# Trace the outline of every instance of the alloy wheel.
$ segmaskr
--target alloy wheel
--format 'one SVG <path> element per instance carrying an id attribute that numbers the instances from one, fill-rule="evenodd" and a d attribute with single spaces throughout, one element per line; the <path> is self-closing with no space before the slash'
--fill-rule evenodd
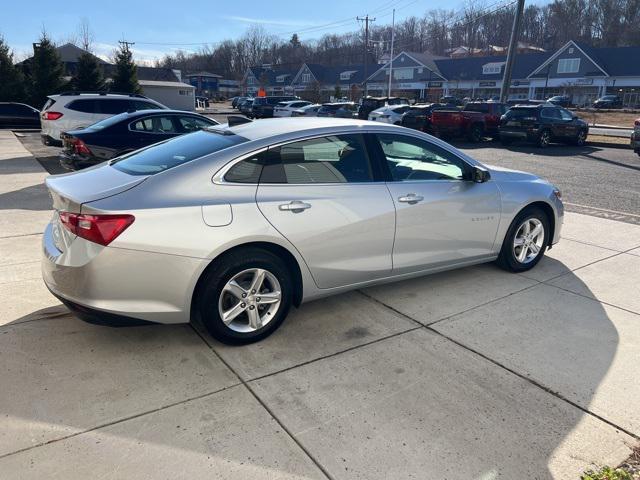
<path id="1" fill-rule="evenodd" d="M 587 135 L 585 131 L 581 130 L 578 134 L 577 139 L 577 145 L 581 146 L 585 144 Z"/>
<path id="2" fill-rule="evenodd" d="M 267 270 L 259 268 L 250 268 L 242 271 L 234 275 L 224 286 L 219 297 L 218 308 L 220 317 L 225 325 L 232 330 L 241 333 L 249 333 L 261 329 L 273 319 L 281 305 L 282 293 L 280 284 L 275 276 Z"/>
<path id="3" fill-rule="evenodd" d="M 523 221 L 516 231 L 513 243 L 513 254 L 517 261 L 522 264 L 527 264 L 533 261 L 539 254 L 543 247 L 545 233 L 543 223 L 537 218 L 533 217 Z"/>
<path id="4" fill-rule="evenodd" d="M 539 143 L 541 147 L 545 147 L 549 145 L 550 141 L 550 135 L 548 131 L 544 130 L 540 135 Z"/>

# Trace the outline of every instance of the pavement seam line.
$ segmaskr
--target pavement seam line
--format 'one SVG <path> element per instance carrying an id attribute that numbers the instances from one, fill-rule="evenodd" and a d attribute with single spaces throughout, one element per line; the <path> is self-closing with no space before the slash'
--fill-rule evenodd
<path id="1" fill-rule="evenodd" d="M 618 305 L 612 304 L 603 300 L 594 297 L 590 297 L 580 293 L 575 292 L 563 287 L 556 285 L 543 282 L 545 286 L 556 288 L 563 291 L 586 299 L 592 301 L 612 307 L 635 315 L 640 316 L 640 312 L 637 312 Z"/>
<path id="2" fill-rule="evenodd" d="M 423 326 L 419 325 L 420 326 L 415 326 L 408 329 L 391 334 L 357 345 L 352 346 L 342 350 L 329 354 L 325 355 L 288 367 L 247 380 L 247 383 L 257 382 L 263 379 L 301 367 L 326 359 L 331 358 L 344 353 L 347 353 L 356 349 L 371 345 L 417 330 Z"/>
<path id="3" fill-rule="evenodd" d="M 235 387 L 240 386 L 240 382 L 235 384 L 209 392 L 161 406 L 153 409 L 128 416 L 73 433 L 57 438 L 22 448 L 18 450 L 0 455 L 0 460 L 20 453 L 69 439 L 81 435 L 105 428 L 111 426 L 148 415 L 192 401 L 198 400 L 224 391 Z"/>
<path id="4" fill-rule="evenodd" d="M 421 324 L 424 329 L 433 333 L 484 359 L 497 366 L 539 388 L 551 395 L 563 401 L 585 413 L 595 418 L 628 435 L 637 440 L 640 440 L 640 435 L 632 432 L 624 428 L 619 426 L 605 418 L 585 408 L 563 396 L 563 395 L 545 386 L 537 381 L 518 372 L 504 365 L 482 353 L 442 333 L 430 326 L 434 324 L 425 325 Z M 417 323 L 421 323 L 411 317 L 396 310 L 392 307 L 376 299 L 373 299 L 393 311 L 402 315 L 412 320 Z M 540 282 L 533 286 L 538 286 L 544 282 Z"/>
<path id="5" fill-rule="evenodd" d="M 312 462 L 328 480 L 335 480 L 334 478 L 325 468 L 297 438 L 293 434 L 275 414 L 238 373 L 232 368 L 230 364 L 223 359 L 212 347 L 206 340 L 200 332 L 196 329 L 192 323 L 188 323 L 195 333 L 218 359 L 232 372 L 247 390 L 291 439 Z"/>

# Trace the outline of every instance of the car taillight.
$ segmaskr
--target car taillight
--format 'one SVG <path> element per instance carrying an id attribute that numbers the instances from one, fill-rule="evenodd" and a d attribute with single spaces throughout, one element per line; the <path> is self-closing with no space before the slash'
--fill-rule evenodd
<path id="1" fill-rule="evenodd" d="M 134 222 L 135 218 L 133 215 L 125 214 L 94 215 L 65 212 L 59 212 L 60 221 L 64 227 L 74 234 L 89 241 L 102 245 L 107 246 L 114 240 L 129 226 Z"/>
<path id="2" fill-rule="evenodd" d="M 84 155 L 91 155 L 92 153 L 83 140 L 76 138 L 72 138 L 71 140 L 71 144 L 75 153 L 77 154 Z"/>
<path id="3" fill-rule="evenodd" d="M 635 120 L 634 124 L 636 128 L 637 127 L 640 127 L 640 120 Z"/>
<path id="4" fill-rule="evenodd" d="M 42 118 L 45 120 L 56 120 L 62 117 L 63 113 L 52 111 L 48 111 L 43 113 Z"/>

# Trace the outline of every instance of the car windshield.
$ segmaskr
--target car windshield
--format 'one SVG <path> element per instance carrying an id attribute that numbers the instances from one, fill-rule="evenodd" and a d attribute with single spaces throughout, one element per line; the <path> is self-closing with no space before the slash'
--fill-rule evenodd
<path id="1" fill-rule="evenodd" d="M 228 135 L 206 129 L 201 131 L 181 136 L 152 146 L 113 160 L 110 165 L 114 168 L 130 175 L 152 175 L 207 155 L 248 141 L 246 138 L 234 134 Z"/>
<path id="2" fill-rule="evenodd" d="M 85 128 L 95 130 L 102 130 L 116 124 L 125 119 L 130 115 L 126 112 L 122 112 L 124 113 L 117 114 L 108 118 L 95 123 Z"/>

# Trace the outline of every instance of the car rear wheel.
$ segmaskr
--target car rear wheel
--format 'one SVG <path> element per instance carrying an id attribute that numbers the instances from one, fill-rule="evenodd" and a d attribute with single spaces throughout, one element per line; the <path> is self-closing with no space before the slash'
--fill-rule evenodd
<path id="1" fill-rule="evenodd" d="M 504 269 L 513 272 L 522 272 L 533 268 L 543 256 L 548 244 L 548 236 L 550 231 L 549 220 L 544 211 L 539 208 L 534 207 L 525 209 L 516 216 L 509 228 L 505 237 L 500 254 L 497 260 L 497 264 Z"/>
<path id="2" fill-rule="evenodd" d="M 284 261 L 274 254 L 264 250 L 252 248 L 239 250 L 224 256 L 209 268 L 202 280 L 202 287 L 196 300 L 200 319 L 212 336 L 223 343 L 232 344 L 245 344 L 258 341 L 268 336 L 276 330 L 285 319 L 291 306 L 293 295 L 293 286 L 290 273 Z"/>
<path id="3" fill-rule="evenodd" d="M 551 135 L 549 130 L 544 130 L 539 134 L 537 144 L 540 148 L 545 148 L 550 144 L 551 140 Z"/>

